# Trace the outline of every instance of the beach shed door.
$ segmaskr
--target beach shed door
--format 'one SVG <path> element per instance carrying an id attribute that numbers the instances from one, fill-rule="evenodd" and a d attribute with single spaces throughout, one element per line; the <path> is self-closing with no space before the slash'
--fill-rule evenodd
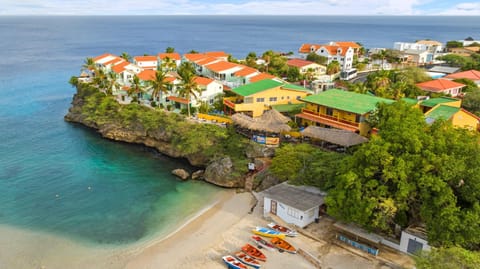
<path id="1" fill-rule="evenodd" d="M 270 210 L 272 214 L 276 215 L 277 213 L 277 202 L 273 200 L 271 200 L 271 205 L 270 209 L 272 210 Z"/>

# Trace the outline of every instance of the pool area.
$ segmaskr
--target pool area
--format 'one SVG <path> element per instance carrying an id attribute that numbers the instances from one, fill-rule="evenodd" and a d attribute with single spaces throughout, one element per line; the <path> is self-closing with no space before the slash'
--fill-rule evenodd
<path id="1" fill-rule="evenodd" d="M 433 72 L 426 72 L 431 78 L 436 79 L 444 77 L 446 75 L 445 73 Z"/>

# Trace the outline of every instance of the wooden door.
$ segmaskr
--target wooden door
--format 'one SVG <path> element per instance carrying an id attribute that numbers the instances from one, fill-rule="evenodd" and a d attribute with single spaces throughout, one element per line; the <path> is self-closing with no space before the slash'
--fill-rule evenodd
<path id="1" fill-rule="evenodd" d="M 277 202 L 273 200 L 271 200 L 271 203 L 270 212 L 275 215 L 277 214 Z"/>

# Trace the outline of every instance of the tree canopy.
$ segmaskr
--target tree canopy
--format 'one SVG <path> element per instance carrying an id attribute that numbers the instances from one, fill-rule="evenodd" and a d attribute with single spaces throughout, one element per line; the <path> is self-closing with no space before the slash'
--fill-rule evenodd
<path id="1" fill-rule="evenodd" d="M 480 253 L 475 251 L 469 251 L 459 247 L 453 247 L 449 248 L 435 248 L 430 251 L 422 252 L 413 257 L 416 263 L 416 269 L 473 269 L 480 268 Z"/>
<path id="2" fill-rule="evenodd" d="M 453 128 L 449 122 L 437 121 L 428 126 L 420 110 L 403 102 L 397 102 L 390 105 L 381 104 L 378 111 L 379 123 L 379 134 L 363 145 L 351 156 L 346 158 L 338 173 L 335 186 L 329 193 L 326 200 L 329 214 L 341 219 L 357 223 L 369 229 L 390 232 L 395 223 L 404 227 L 414 224 L 426 224 L 429 242 L 433 245 L 449 245 L 454 244 L 473 249 L 480 248 L 480 169 L 480 151 L 479 138 L 477 134 L 464 129 Z"/>

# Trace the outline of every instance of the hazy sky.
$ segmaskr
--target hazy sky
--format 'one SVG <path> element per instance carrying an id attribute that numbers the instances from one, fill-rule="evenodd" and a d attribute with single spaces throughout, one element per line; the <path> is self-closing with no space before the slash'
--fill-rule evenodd
<path id="1" fill-rule="evenodd" d="M 70 15 L 163 15 L 194 14 L 198 15 L 207 14 L 241 14 L 298 15 L 475 15 L 480 16 L 480 1 L 462 0 L 457 1 L 451 0 L 202 0 L 80 0 L 0 0 L 0 15 L 49 15 L 53 14 Z"/>

